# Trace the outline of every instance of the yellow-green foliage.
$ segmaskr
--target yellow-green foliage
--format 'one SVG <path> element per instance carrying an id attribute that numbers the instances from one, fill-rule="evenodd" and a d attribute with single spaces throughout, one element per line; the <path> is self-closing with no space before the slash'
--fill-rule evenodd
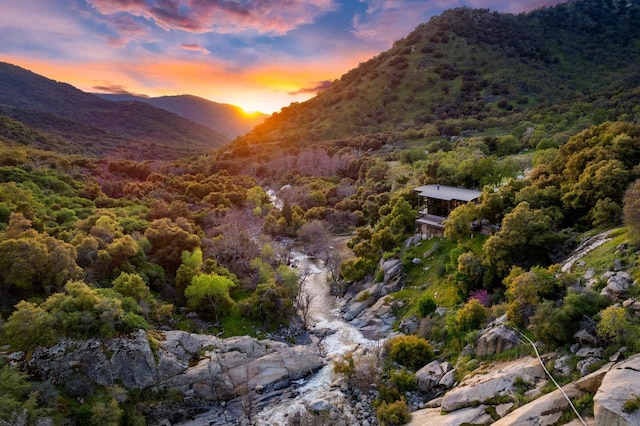
<path id="1" fill-rule="evenodd" d="M 430 344 L 426 339 L 413 335 L 400 335 L 387 340 L 385 347 L 390 361 L 401 365 L 411 370 L 415 371 L 425 365 L 433 359 L 434 353 Z"/>
<path id="2" fill-rule="evenodd" d="M 406 402 L 404 400 L 400 400 L 390 403 L 384 402 L 377 408 L 376 413 L 378 419 L 381 425 L 383 426 L 402 425 L 408 423 L 411 419 L 411 414 Z"/>
<path id="3" fill-rule="evenodd" d="M 478 299 L 470 299 L 456 314 L 456 321 L 457 325 L 461 331 L 467 331 L 476 330 L 480 328 L 488 318 L 489 310 L 480 303 Z"/>

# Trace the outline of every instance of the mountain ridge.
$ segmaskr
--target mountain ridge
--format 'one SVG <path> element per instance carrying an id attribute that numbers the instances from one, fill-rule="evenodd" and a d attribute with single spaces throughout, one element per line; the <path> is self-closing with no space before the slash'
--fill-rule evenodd
<path id="1" fill-rule="evenodd" d="M 47 132 L 72 142 L 78 150 L 101 155 L 123 156 L 144 159 L 169 159 L 205 153 L 227 144 L 230 139 L 206 127 L 163 109 L 140 103 L 120 103 L 106 100 L 82 91 L 68 84 L 55 81 L 12 64 L 0 62 L 0 113 L 37 130 Z"/>
<path id="2" fill-rule="evenodd" d="M 94 94 L 101 98 L 116 102 L 131 101 L 143 102 L 158 108 L 164 109 L 190 120 L 208 127 L 230 139 L 244 135 L 268 116 L 262 113 L 247 113 L 239 107 L 231 104 L 214 102 L 191 94 L 175 95 L 156 97 L 147 97 L 131 95 L 107 94 L 98 93 Z"/>

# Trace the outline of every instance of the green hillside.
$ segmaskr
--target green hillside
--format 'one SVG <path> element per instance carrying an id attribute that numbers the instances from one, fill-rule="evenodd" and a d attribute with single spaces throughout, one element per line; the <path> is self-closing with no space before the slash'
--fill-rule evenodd
<path id="1" fill-rule="evenodd" d="M 419 26 L 405 38 L 395 43 L 393 47 L 346 73 L 329 88 L 309 101 L 284 108 L 237 143 L 248 144 L 278 141 L 287 144 L 299 144 L 384 132 L 406 136 L 407 130 L 412 130 L 414 135 L 454 135 L 460 132 L 509 125 L 526 120 L 536 120 L 542 116 L 562 114 L 574 130 L 624 114 L 631 118 L 639 96 L 640 71 L 636 65 L 640 58 L 640 5 L 636 2 L 593 0 L 583 0 L 563 4 L 525 14 L 514 15 L 464 8 L 450 10 Z"/>
<path id="2" fill-rule="evenodd" d="M 66 141 L 75 146 L 78 152 L 83 152 L 143 159 L 175 158 L 203 153 L 226 144 L 228 139 L 207 127 L 190 121 L 168 111 L 137 102 L 111 102 L 81 91 L 67 84 L 56 82 L 11 64 L 0 63 L 0 114 L 21 122 L 28 126 Z"/>

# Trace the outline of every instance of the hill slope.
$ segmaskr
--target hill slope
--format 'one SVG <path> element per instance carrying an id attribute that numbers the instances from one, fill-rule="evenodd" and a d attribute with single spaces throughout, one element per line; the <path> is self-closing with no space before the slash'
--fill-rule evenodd
<path id="1" fill-rule="evenodd" d="M 113 155 L 144 159 L 163 158 L 174 158 L 206 152 L 228 143 L 229 139 L 200 124 L 195 123 L 168 111 L 138 102 L 112 102 L 81 91 L 67 84 L 56 82 L 16 66 L 6 63 L 0 63 L 0 115 L 5 115 L 21 122 L 30 127 L 56 136 L 72 143 L 78 151 L 102 155 Z"/>
<path id="2" fill-rule="evenodd" d="M 113 101 L 139 101 L 174 113 L 185 118 L 208 127 L 230 139 L 246 134 L 255 126 L 263 122 L 267 115 L 262 113 L 247 114 L 241 108 L 234 105 L 213 102 L 193 95 L 184 95 L 153 97 L 145 97 L 130 95 L 104 94 L 95 94 L 101 98 Z"/>
<path id="3" fill-rule="evenodd" d="M 525 14 L 515 15 L 464 8 L 450 10 L 420 26 L 390 49 L 345 74 L 325 91 L 306 102 L 292 105 L 275 114 L 239 142 L 243 144 L 279 141 L 289 145 L 380 132 L 430 129 L 444 135 L 453 134 L 446 122 L 463 119 L 465 130 L 487 126 L 487 118 L 510 118 L 522 120 L 548 108 L 574 109 L 578 115 L 594 115 L 597 108 L 614 108 L 616 115 L 632 113 L 639 96 L 637 91 L 640 71 L 636 65 L 640 59 L 640 3 L 618 0 L 578 0 Z"/>

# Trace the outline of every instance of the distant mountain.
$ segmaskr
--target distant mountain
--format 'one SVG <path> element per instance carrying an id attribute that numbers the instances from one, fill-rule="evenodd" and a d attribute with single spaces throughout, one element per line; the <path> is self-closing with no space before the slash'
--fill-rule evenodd
<path id="1" fill-rule="evenodd" d="M 98 155 L 122 156 L 139 159 L 171 159 L 208 152 L 229 143 L 228 138 L 202 125 L 165 110 L 140 102 L 113 102 L 81 91 L 68 84 L 57 82 L 11 64 L 0 62 L 0 115 L 6 116 L 42 133 L 52 135 L 52 140 L 65 140 L 74 152 Z M 64 149 L 64 144 L 58 144 L 59 148 Z"/>
<path id="2" fill-rule="evenodd" d="M 572 110 L 565 120 L 576 122 L 582 120 L 595 122 L 622 116 L 634 117 L 640 95 L 640 2 L 625 0 L 575 0 L 555 6 L 517 15 L 465 8 L 449 10 L 419 26 L 405 38 L 396 42 L 393 47 L 346 73 L 314 98 L 282 109 L 235 143 L 237 147 L 275 142 L 282 145 L 295 145 L 385 132 L 452 135 L 459 131 L 490 127 L 497 120 L 525 121 L 539 114 L 557 114 Z"/>
<path id="3" fill-rule="evenodd" d="M 139 101 L 161 108 L 208 127 L 230 139 L 246 134 L 255 126 L 263 122 L 267 115 L 262 113 L 247 114 L 239 107 L 233 105 L 213 102 L 193 95 L 185 95 L 154 97 L 146 97 L 130 95 L 106 94 L 95 94 L 101 98 L 113 101 Z"/>

